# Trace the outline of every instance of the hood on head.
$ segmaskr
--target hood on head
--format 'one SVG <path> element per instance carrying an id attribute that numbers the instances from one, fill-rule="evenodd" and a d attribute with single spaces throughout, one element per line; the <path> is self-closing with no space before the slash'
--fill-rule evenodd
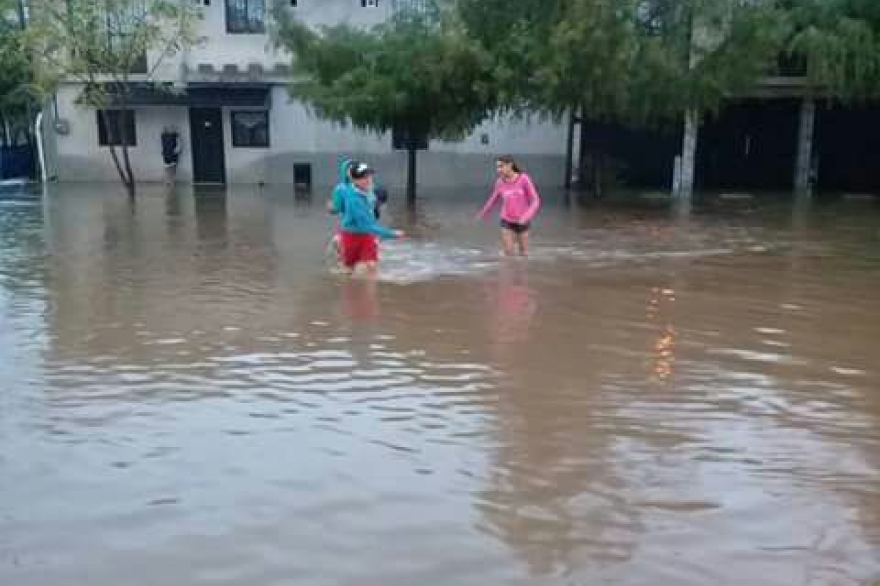
<path id="1" fill-rule="evenodd" d="M 352 160 L 348 157 L 340 157 L 338 164 L 338 179 L 340 183 L 346 183 L 350 182 L 350 178 L 348 175 L 348 170 L 352 162 Z"/>

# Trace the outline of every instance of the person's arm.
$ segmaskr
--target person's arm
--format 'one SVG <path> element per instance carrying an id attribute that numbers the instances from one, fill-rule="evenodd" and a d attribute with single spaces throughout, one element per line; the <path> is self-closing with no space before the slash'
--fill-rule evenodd
<path id="1" fill-rule="evenodd" d="M 361 232 L 373 234 L 383 239 L 392 239 L 400 237 L 401 233 L 383 226 L 376 221 L 374 214 L 367 203 L 366 199 L 358 195 L 351 201 L 347 202 L 347 207 L 346 212 L 351 226 Z"/>
<path id="2" fill-rule="evenodd" d="M 523 174 L 523 188 L 529 200 L 529 206 L 526 211 L 524 217 L 524 222 L 530 222 L 539 210 L 541 203 L 541 199 L 533 183 L 528 175 Z"/>
<path id="3" fill-rule="evenodd" d="M 479 213 L 478 216 L 482 220 L 486 215 L 492 208 L 495 204 L 500 195 L 500 191 L 497 181 L 492 193 L 488 199 Z"/>
<path id="4" fill-rule="evenodd" d="M 332 214 L 337 215 L 342 215 L 344 206 L 343 195 L 343 189 L 339 186 L 337 186 L 332 193 L 331 198 L 327 204 L 328 211 Z"/>

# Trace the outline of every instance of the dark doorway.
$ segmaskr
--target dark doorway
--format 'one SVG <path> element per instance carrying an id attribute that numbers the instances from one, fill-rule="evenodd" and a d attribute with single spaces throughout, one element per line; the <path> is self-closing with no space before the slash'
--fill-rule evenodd
<path id="1" fill-rule="evenodd" d="M 814 148 L 818 170 L 818 186 L 820 190 L 829 191 L 880 193 L 880 104 L 871 104 L 835 105 L 817 108 L 817 121 Z"/>
<path id="2" fill-rule="evenodd" d="M 705 120 L 700 131 L 698 146 L 696 178 L 702 188 L 773 190 L 790 191 L 793 187 L 800 108 L 800 101 L 795 99 L 773 99 L 769 100 L 744 100 L 726 105 L 716 117 Z"/>
<path id="3" fill-rule="evenodd" d="M 602 157 L 607 179 L 612 179 L 625 187 L 640 188 L 671 188 L 674 159 L 681 145 L 681 123 L 662 126 L 636 128 L 617 124 L 587 120 L 583 122 L 581 136 L 581 165 L 586 168 L 597 163 L 596 156 Z"/>
<path id="4" fill-rule="evenodd" d="M 222 122 L 222 110 L 218 108 L 191 108 L 189 113 L 191 134 L 191 146 L 193 166 L 193 182 L 198 183 L 225 183 L 224 144 Z"/>

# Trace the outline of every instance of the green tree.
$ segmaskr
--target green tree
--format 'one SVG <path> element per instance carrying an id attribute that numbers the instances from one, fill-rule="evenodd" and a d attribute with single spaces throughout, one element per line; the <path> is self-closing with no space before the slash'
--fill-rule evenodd
<path id="1" fill-rule="evenodd" d="M 778 6 L 784 17 L 789 31 L 783 49 L 788 57 L 802 67 L 802 71 L 814 90 L 823 94 L 844 100 L 874 98 L 880 95 L 880 3 L 875 0 L 778 0 Z"/>
<path id="2" fill-rule="evenodd" d="M 429 2 L 429 9 L 401 9 L 388 22 L 367 30 L 345 24 L 314 30 L 293 18 L 284 1 L 274 5 L 275 41 L 293 55 L 293 66 L 297 79 L 290 86 L 291 96 L 304 101 L 318 117 L 373 132 L 397 131 L 404 136 L 408 153 L 407 197 L 413 202 L 416 191 L 416 153 L 420 139 L 462 139 L 495 110 L 494 63 L 490 54 L 467 37 L 452 12 Z"/>
<path id="3" fill-rule="evenodd" d="M 16 0 L 0 0 L 0 52 L 3 56 L 3 66 L 0 70 L 0 144 L 6 144 L 12 139 L 9 135 L 10 128 L 17 122 L 26 127 L 30 140 L 30 126 L 32 115 L 38 109 L 33 84 L 33 70 L 27 45 L 25 41 L 25 31 L 26 17 L 23 4 Z"/>
<path id="4" fill-rule="evenodd" d="M 469 34 L 486 47 L 496 59 L 499 101 L 509 110 L 542 112 L 558 119 L 566 113 L 585 119 L 644 126 L 678 122 L 688 110 L 704 111 L 717 108 L 724 97 L 750 85 L 763 75 L 779 50 L 781 30 L 774 7 L 765 4 L 722 0 L 523 0 L 514 7 L 501 0 L 459 0 L 458 8 Z M 582 156 L 593 156 L 597 153 L 582 152 Z"/>
<path id="5" fill-rule="evenodd" d="M 79 99 L 81 105 L 102 111 L 106 128 L 118 128 L 119 145 L 111 144 L 109 151 L 122 183 L 131 197 L 135 194 L 136 179 L 131 166 L 127 128 L 124 118 L 131 109 L 130 99 L 134 81 L 164 89 L 156 80 L 156 73 L 166 60 L 197 41 L 196 26 L 201 13 L 195 3 L 169 0 L 30 0 L 31 20 L 28 34 L 32 50 L 40 56 L 38 71 L 40 85 L 48 95 L 62 82 L 83 83 L 84 89 Z M 106 111 L 111 108 L 121 111 L 120 123 L 114 127 Z"/>

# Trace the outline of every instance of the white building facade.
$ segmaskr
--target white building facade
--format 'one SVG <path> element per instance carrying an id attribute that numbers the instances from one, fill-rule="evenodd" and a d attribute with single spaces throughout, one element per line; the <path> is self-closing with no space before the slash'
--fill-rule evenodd
<path id="1" fill-rule="evenodd" d="M 386 185 L 404 185 L 406 170 L 406 153 L 393 150 L 390 134 L 366 134 L 318 119 L 301 103 L 288 95 L 291 56 L 274 48 L 268 32 L 271 0 L 180 0 L 197 2 L 203 12 L 199 45 L 162 62 L 153 80 L 173 83 L 187 94 L 176 99 L 158 98 L 147 86 L 133 107 L 131 119 L 117 121 L 128 125 L 134 143 L 130 149 L 133 168 L 138 181 L 162 181 L 164 176 L 160 137 L 164 127 L 173 126 L 180 133 L 182 149 L 177 177 L 179 181 L 201 183 L 292 183 L 328 185 L 336 181 L 336 161 L 341 154 L 365 158 L 379 170 Z M 517 156 L 538 182 L 549 187 L 563 183 L 567 125 L 535 120 L 498 120 L 481 125 L 472 135 L 460 142 L 431 141 L 428 151 L 419 153 L 419 185 L 426 186 L 486 185 L 494 173 L 493 159 L 501 153 Z M 83 88 L 77 84 L 66 84 L 59 89 L 53 109 L 52 139 L 57 178 L 61 181 L 118 181 L 106 142 L 112 139 L 96 111 L 75 104 Z M 347 22 L 360 26 L 371 26 L 389 18 L 399 0 L 289 0 L 294 16 L 311 25 Z M 154 56 L 147 55 L 148 64 L 155 63 Z"/>

